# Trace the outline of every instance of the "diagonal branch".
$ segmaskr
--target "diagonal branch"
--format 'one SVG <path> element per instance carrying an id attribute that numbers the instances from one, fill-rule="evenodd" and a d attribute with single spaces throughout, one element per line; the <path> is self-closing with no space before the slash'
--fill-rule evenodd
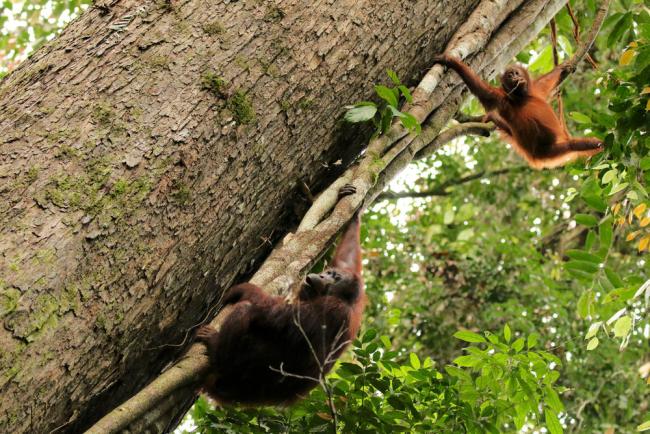
<path id="1" fill-rule="evenodd" d="M 469 135 L 478 135 L 488 137 L 495 127 L 492 123 L 472 122 L 466 122 L 447 129 L 435 137 L 432 141 L 417 152 L 414 158 L 417 160 L 423 159 L 431 155 L 440 147 L 458 137 Z"/>
<path id="2" fill-rule="evenodd" d="M 430 190 L 420 191 L 407 191 L 401 192 L 385 191 L 377 196 L 376 201 L 387 200 L 391 200 L 403 198 L 422 198 L 438 196 L 446 196 L 450 195 L 449 188 L 467 183 L 479 179 L 488 178 L 505 174 L 514 173 L 529 170 L 528 166 L 522 165 L 491 171 L 480 171 L 476 173 L 459 178 L 446 181 L 439 186 Z"/>
<path id="3" fill-rule="evenodd" d="M 573 24 L 573 35 L 576 42 L 580 44 L 580 28 L 579 23 L 571 7 L 570 3 L 567 3 L 566 8 L 567 12 L 571 19 Z M 587 61 L 589 62 L 594 69 L 598 69 L 598 67 L 591 55 L 587 53 L 586 56 Z"/>
<path id="4" fill-rule="evenodd" d="M 593 44 L 599 32 L 603 22 L 607 14 L 609 6 L 611 0 L 603 0 L 595 16 L 591 27 L 584 40 L 577 48 L 573 57 L 562 64 L 567 72 L 560 77 L 560 83 L 568 76 L 568 72 L 574 72 L 579 62 L 587 55 Z"/>

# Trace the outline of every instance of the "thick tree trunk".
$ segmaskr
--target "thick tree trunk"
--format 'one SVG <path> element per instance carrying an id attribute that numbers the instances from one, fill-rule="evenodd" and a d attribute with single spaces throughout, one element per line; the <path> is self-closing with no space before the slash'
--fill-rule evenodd
<path id="1" fill-rule="evenodd" d="M 179 353 L 193 326 L 205 319 L 221 292 L 237 278 L 250 272 L 290 224 L 294 204 L 300 199 L 294 186 L 300 178 L 315 190 L 331 181 L 359 150 L 359 141 L 346 140 L 337 121 L 345 104 L 372 97 L 372 83 L 383 81 L 385 68 L 395 69 L 406 82 L 416 80 L 478 0 L 263 2 L 149 1 L 122 0 L 110 9 L 92 8 L 0 84 L 0 322 L 0 432 L 77 431 L 90 424 L 145 384 Z"/>

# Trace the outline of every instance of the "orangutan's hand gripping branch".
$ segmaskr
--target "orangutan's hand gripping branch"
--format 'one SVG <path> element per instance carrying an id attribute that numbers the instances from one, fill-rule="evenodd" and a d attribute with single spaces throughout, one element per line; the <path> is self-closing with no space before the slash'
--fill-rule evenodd
<path id="1" fill-rule="evenodd" d="M 581 157 L 593 156 L 603 150 L 602 142 L 598 138 L 588 137 L 571 137 L 563 121 L 558 118 L 548 101 L 552 93 L 568 70 L 565 65 L 559 65 L 552 71 L 533 81 L 525 67 L 514 65 L 508 67 L 501 77 L 501 88 L 493 87 L 484 81 L 465 64 L 454 57 L 443 55 L 436 57 L 435 61 L 456 71 L 486 110 L 485 121 L 492 121 L 501 132 L 505 140 L 509 142 L 518 153 L 527 160 L 530 166 L 537 169 L 557 167 Z"/>

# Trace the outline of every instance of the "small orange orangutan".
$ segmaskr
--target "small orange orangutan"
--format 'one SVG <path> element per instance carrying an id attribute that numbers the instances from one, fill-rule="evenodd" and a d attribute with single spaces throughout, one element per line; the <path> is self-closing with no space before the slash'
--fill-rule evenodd
<path id="1" fill-rule="evenodd" d="M 500 78 L 501 88 L 494 87 L 485 82 L 464 63 L 458 59 L 447 55 L 434 57 L 434 62 L 444 65 L 456 71 L 487 111 L 484 121 L 492 121 L 500 131 L 503 137 L 535 169 L 559 167 L 580 157 L 589 157 L 603 151 L 602 141 L 594 137 L 571 137 L 563 121 L 558 118 L 548 100 L 554 90 L 569 71 L 565 64 L 559 65 L 552 71 L 534 80 L 530 76 L 524 67 L 516 65 L 509 66 Z"/>

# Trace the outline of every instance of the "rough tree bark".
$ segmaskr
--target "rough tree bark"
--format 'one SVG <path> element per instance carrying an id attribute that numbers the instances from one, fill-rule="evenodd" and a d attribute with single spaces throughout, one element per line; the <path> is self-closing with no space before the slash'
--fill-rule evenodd
<path id="1" fill-rule="evenodd" d="M 224 288 L 251 272 L 291 222 L 294 204 L 301 199 L 294 188 L 298 178 L 316 191 L 330 182 L 360 149 L 361 140 L 348 140 L 338 123 L 342 105 L 371 97 L 374 82 L 383 81 L 385 68 L 395 69 L 406 82 L 416 82 L 431 60 L 473 8 L 478 0 L 297 2 L 136 1 L 122 0 L 111 6 L 91 9 L 0 83 L 0 322 L 0 432 L 47 432 L 58 427 L 65 431 L 80 431 L 144 385 L 178 354 L 192 327 L 204 319 Z"/>

